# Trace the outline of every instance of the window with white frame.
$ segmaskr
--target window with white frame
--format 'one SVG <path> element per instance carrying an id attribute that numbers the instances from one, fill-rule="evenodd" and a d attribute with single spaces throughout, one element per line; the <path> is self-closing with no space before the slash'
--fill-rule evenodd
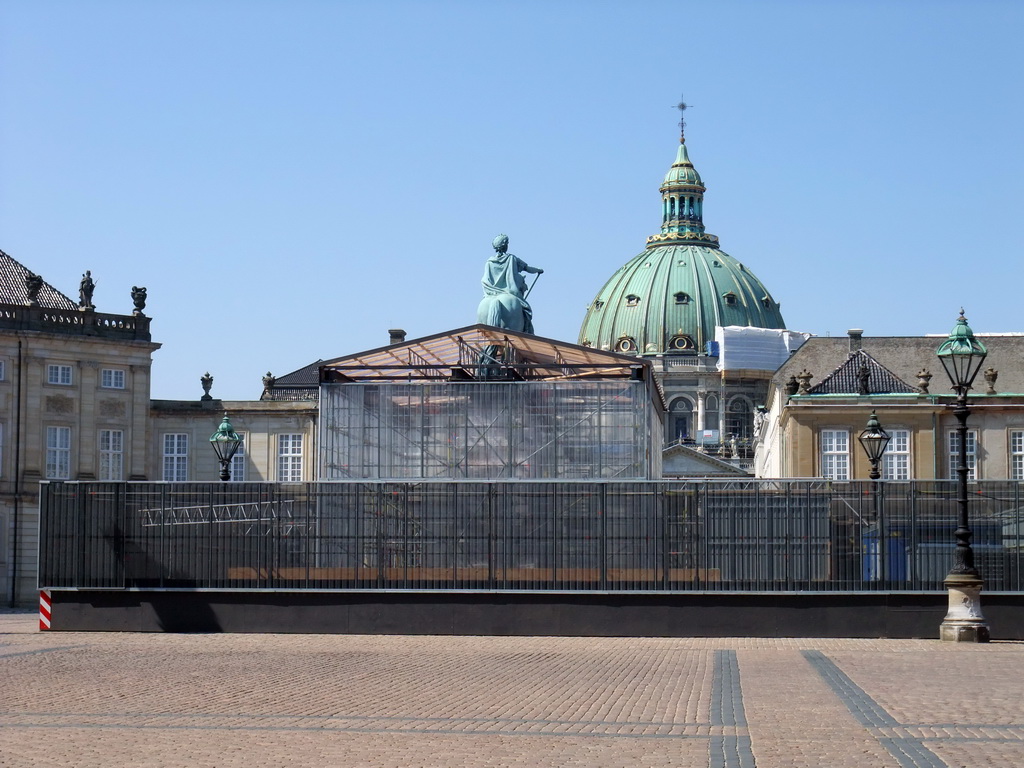
<path id="1" fill-rule="evenodd" d="M 959 433 L 954 430 L 948 433 L 949 478 L 956 478 L 960 461 L 960 446 Z M 968 471 L 968 480 L 976 480 L 977 430 L 968 430 L 966 442 L 966 460 Z"/>
<path id="2" fill-rule="evenodd" d="M 184 433 L 168 433 L 163 435 L 163 463 L 162 480 L 172 482 L 183 482 L 188 480 L 188 435 Z"/>
<path id="3" fill-rule="evenodd" d="M 71 427 L 48 426 L 46 430 L 46 478 L 51 479 L 70 479 Z"/>
<path id="4" fill-rule="evenodd" d="M 278 439 L 278 482 L 298 482 L 302 480 L 302 448 L 303 434 L 279 434 Z"/>
<path id="5" fill-rule="evenodd" d="M 1017 480 L 1024 480 L 1024 430 L 1010 430 L 1009 460 L 1010 479 Z"/>
<path id="6" fill-rule="evenodd" d="M 232 458 L 229 469 L 231 482 L 243 482 L 246 478 L 245 467 L 246 469 L 246 454 L 245 445 L 247 434 L 239 431 L 238 435 L 241 439 L 237 451 Z"/>
<path id="7" fill-rule="evenodd" d="M 99 471 L 99 479 L 107 481 L 119 481 L 123 479 L 123 430 L 99 430 L 99 452 L 100 456 Z"/>
<path id="8" fill-rule="evenodd" d="M 47 383 L 59 385 L 69 386 L 73 383 L 72 374 L 72 366 L 60 364 L 49 364 L 47 367 Z"/>
<path id="9" fill-rule="evenodd" d="M 821 458 L 821 475 L 826 478 L 837 480 L 849 480 L 849 431 L 829 429 L 820 432 Z"/>
<path id="10" fill-rule="evenodd" d="M 882 458 L 882 478 L 889 480 L 909 480 L 911 464 L 910 447 L 910 430 L 902 429 L 889 429 L 891 439 Z"/>
<path id="11" fill-rule="evenodd" d="M 101 387 L 106 388 L 121 389 L 125 389 L 125 371 L 122 369 L 101 369 Z"/>

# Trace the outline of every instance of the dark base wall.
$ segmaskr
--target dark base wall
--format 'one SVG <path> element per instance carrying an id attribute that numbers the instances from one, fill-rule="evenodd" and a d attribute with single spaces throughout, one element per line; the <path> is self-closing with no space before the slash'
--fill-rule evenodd
<path id="1" fill-rule="evenodd" d="M 52 630 L 83 631 L 497 635 L 729 637 L 850 637 L 935 638 L 946 609 L 946 595 L 881 593 L 784 595 L 714 594 L 432 593 L 87 591 L 52 591 Z M 983 609 L 994 639 L 1024 639 L 1024 594 L 985 595 Z"/>

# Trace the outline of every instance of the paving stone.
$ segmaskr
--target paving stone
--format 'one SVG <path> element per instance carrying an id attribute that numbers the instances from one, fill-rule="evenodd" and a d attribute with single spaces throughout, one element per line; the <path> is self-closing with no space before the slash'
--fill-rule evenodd
<path id="1" fill-rule="evenodd" d="M 926 640 L 857 640 L 371 636 L 307 635 L 197 635 L 39 632 L 33 614 L 0 614 L 0 766 L 247 766 L 313 765 L 421 767 L 488 766 L 695 766 L 715 768 L 945 766 L 1024 766 L 1024 706 L 1018 691 L 1024 643 L 959 646 Z"/>

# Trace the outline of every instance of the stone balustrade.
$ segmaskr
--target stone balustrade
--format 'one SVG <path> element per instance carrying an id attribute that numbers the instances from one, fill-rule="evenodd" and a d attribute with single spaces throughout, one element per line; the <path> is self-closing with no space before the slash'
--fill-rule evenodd
<path id="1" fill-rule="evenodd" d="M 0 328 L 8 330 L 23 330 L 122 339 L 151 341 L 150 318 L 144 315 L 121 315 L 101 313 L 90 310 L 68 310 L 9 304 L 0 304 Z"/>

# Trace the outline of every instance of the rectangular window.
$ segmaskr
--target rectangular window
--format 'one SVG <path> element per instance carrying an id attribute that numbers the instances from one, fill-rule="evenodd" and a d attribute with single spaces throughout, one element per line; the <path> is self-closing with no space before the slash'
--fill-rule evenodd
<path id="1" fill-rule="evenodd" d="M 125 372 L 121 369 L 101 369 L 101 386 L 104 388 L 125 389 Z"/>
<path id="2" fill-rule="evenodd" d="M 235 482 L 244 482 L 246 478 L 245 473 L 246 464 L 245 445 L 246 433 L 237 433 L 242 440 L 237 451 L 233 457 L 229 468 L 230 474 L 230 481 Z"/>
<path id="3" fill-rule="evenodd" d="M 298 482 L 302 480 L 302 434 L 280 434 L 278 438 L 278 482 Z"/>
<path id="4" fill-rule="evenodd" d="M 0 424 L 0 477 L 3 473 L 2 470 L 3 462 L 2 458 L 3 452 L 3 426 L 4 425 Z"/>
<path id="5" fill-rule="evenodd" d="M 70 479 L 71 430 L 69 427 L 55 427 L 51 426 L 46 428 L 46 478 L 51 479 Z"/>
<path id="6" fill-rule="evenodd" d="M 6 361 L 0 359 L 0 381 L 6 380 Z"/>
<path id="7" fill-rule="evenodd" d="M 99 437 L 100 464 L 99 469 L 99 479 L 107 481 L 119 481 L 123 479 L 122 473 L 123 459 L 123 430 L 100 430 Z"/>
<path id="8" fill-rule="evenodd" d="M 47 366 L 47 383 L 68 386 L 72 384 L 72 367 L 69 365 L 51 364 Z"/>
<path id="9" fill-rule="evenodd" d="M 183 482 L 188 480 L 188 435 L 183 433 L 168 433 L 163 436 L 163 467 L 162 480 L 172 482 Z"/>
<path id="10" fill-rule="evenodd" d="M 966 444 L 966 458 L 968 470 L 968 480 L 976 480 L 977 430 L 968 430 Z M 957 478 L 960 459 L 959 438 L 958 431 L 950 431 L 948 444 L 949 448 L 948 454 L 949 458 L 949 478 Z"/>
<path id="11" fill-rule="evenodd" d="M 911 463 L 910 448 L 910 431 L 905 429 L 889 429 L 891 439 L 883 456 L 882 467 L 882 478 L 889 480 L 909 480 Z"/>
<path id="12" fill-rule="evenodd" d="M 822 430 L 820 434 L 821 442 L 821 475 L 826 478 L 837 480 L 849 480 L 849 434 L 847 430 Z"/>
<path id="13" fill-rule="evenodd" d="M 1011 430 L 1010 435 L 1010 478 L 1014 480 L 1024 480 L 1024 430 Z"/>

